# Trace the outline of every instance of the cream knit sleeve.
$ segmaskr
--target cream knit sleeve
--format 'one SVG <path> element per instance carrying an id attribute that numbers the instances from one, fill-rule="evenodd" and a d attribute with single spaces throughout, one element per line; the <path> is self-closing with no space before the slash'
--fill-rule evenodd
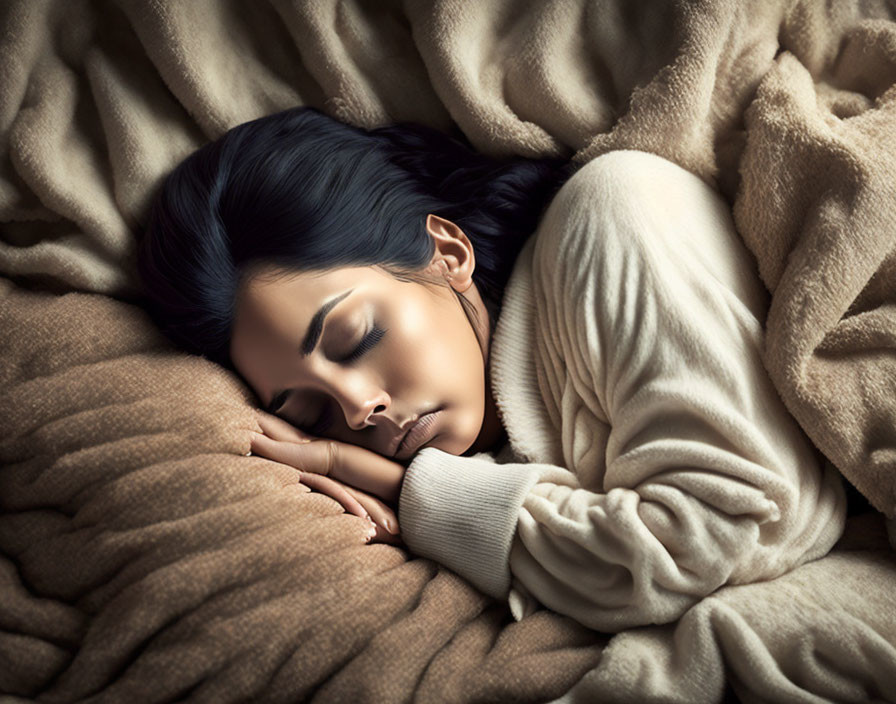
<path id="1" fill-rule="evenodd" d="M 587 164 L 562 190 L 545 215 L 533 253 L 530 290 L 533 301 L 538 388 L 555 427 L 562 462 L 491 464 L 482 458 L 455 458 L 435 450 L 421 460 L 419 477 L 409 468 L 407 502 L 426 500 L 432 521 L 461 525 L 473 510 L 481 524 L 475 536 L 452 535 L 454 546 L 441 553 L 458 569 L 457 553 L 472 560 L 458 570 L 493 595 L 510 598 L 517 619 L 537 602 L 599 630 L 615 632 L 632 626 L 673 621 L 698 600 L 722 585 L 769 579 L 827 552 L 842 532 L 846 504 L 839 477 L 822 459 L 782 404 L 761 362 L 763 290 L 720 198 L 697 177 L 658 157 L 638 152 L 614 152 Z M 448 496 L 465 505 L 451 518 L 437 506 Z"/>

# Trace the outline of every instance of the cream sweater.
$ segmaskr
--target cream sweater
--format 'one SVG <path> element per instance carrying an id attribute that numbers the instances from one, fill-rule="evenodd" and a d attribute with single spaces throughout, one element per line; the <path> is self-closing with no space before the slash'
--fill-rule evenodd
<path id="1" fill-rule="evenodd" d="M 839 474 L 812 445 L 780 400 L 760 360 L 768 295 L 756 273 L 755 262 L 735 232 L 729 208 L 707 184 L 669 161 L 641 152 L 619 150 L 590 161 L 564 184 L 519 256 L 507 286 L 490 350 L 489 365 L 496 405 L 508 434 L 508 444 L 495 455 L 454 456 L 432 447 L 418 452 L 406 471 L 398 508 L 403 538 L 411 551 L 442 563 L 491 596 L 508 600 L 517 621 L 541 604 L 602 632 L 675 620 L 693 604 L 722 585 L 767 580 L 828 552 L 843 531 L 847 505 Z"/>

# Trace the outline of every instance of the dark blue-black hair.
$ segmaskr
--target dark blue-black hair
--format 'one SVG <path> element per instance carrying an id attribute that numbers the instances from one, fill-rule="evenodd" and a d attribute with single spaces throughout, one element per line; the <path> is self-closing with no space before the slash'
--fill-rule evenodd
<path id="1" fill-rule="evenodd" d="M 168 175 L 156 196 L 138 246 L 138 263 L 146 309 L 165 334 L 182 348 L 233 369 L 228 353 L 236 296 L 246 277 L 259 270 L 305 271 L 377 264 L 394 273 L 421 270 L 430 262 L 435 247 L 424 226 L 428 212 L 457 223 L 473 244 L 476 260 L 473 278 L 488 311 L 492 328 L 499 312 L 503 290 L 519 250 L 535 229 L 545 206 L 574 169 L 561 158 L 499 160 L 474 151 L 458 129 L 451 135 L 416 123 L 400 123 L 369 130 L 345 124 L 312 107 L 298 107 L 241 124 L 194 152 Z"/>

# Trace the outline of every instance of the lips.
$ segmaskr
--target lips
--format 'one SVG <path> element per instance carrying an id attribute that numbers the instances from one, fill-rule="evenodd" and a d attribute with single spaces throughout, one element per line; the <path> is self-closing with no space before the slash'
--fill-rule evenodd
<path id="1" fill-rule="evenodd" d="M 397 459 L 398 454 L 402 448 L 404 441 L 408 438 L 409 434 L 418 422 L 422 420 L 427 416 L 438 414 L 444 409 L 440 406 L 435 408 L 415 414 L 405 421 L 398 425 L 398 432 L 389 442 L 383 455 Z"/>
<path id="2" fill-rule="evenodd" d="M 436 409 L 422 415 L 414 422 L 408 424 L 407 432 L 404 433 L 393 454 L 397 458 L 401 455 L 405 455 L 399 459 L 405 459 L 431 438 L 435 433 L 434 427 L 442 409 Z"/>
<path id="3" fill-rule="evenodd" d="M 399 431 L 396 435 L 390 442 L 387 455 L 391 457 L 395 456 L 404 439 L 420 417 L 426 414 L 416 414 L 401 424 Z"/>

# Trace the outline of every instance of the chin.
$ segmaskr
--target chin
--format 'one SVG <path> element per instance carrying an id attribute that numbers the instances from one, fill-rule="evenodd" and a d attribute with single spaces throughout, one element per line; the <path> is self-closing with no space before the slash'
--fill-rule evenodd
<path id="1" fill-rule="evenodd" d="M 457 455 L 471 455 L 481 451 L 480 444 L 481 422 L 474 433 L 468 432 L 463 435 L 463 439 L 459 439 L 454 445 L 455 449 L 450 453 Z"/>
<path id="2" fill-rule="evenodd" d="M 472 443 L 468 443 L 449 437 L 436 437 L 435 442 L 428 446 L 439 449 L 449 454 L 460 456 L 465 452 Z"/>
<path id="3" fill-rule="evenodd" d="M 459 432 L 454 428 L 445 428 L 434 440 L 429 446 L 439 449 L 449 454 L 461 456 L 476 444 L 476 437 L 469 432 Z"/>
<path id="4" fill-rule="evenodd" d="M 470 417 L 461 415 L 458 420 L 456 415 L 452 420 L 457 419 L 458 423 L 453 424 L 447 423 L 441 428 L 433 439 L 423 447 L 439 449 L 446 453 L 458 456 L 474 453 L 474 449 L 478 442 L 482 424 L 482 418 L 476 423 L 463 422 Z"/>

